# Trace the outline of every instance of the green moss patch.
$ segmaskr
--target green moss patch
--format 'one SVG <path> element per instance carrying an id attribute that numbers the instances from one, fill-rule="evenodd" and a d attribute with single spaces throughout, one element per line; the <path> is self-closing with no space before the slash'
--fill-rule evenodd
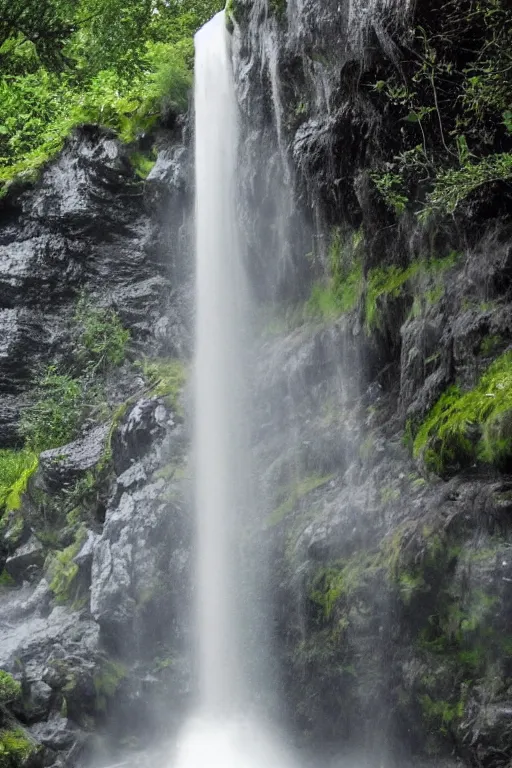
<path id="1" fill-rule="evenodd" d="M 146 359 L 140 363 L 144 377 L 151 389 L 151 394 L 157 396 L 166 398 L 169 405 L 181 415 L 180 396 L 186 383 L 187 375 L 187 371 L 183 362 L 175 358 L 154 358 L 150 359 Z"/>
<path id="2" fill-rule="evenodd" d="M 27 759 L 38 747 L 28 739 L 22 729 L 18 729 L 0 730 L 0 768 L 21 768 Z"/>
<path id="3" fill-rule="evenodd" d="M 101 668 L 94 676 L 93 681 L 96 694 L 96 709 L 100 712 L 105 712 L 108 706 L 108 702 L 116 693 L 122 681 L 126 678 L 127 672 L 126 666 L 121 663 L 111 660 L 107 660 L 102 664 Z"/>
<path id="4" fill-rule="evenodd" d="M 47 574 L 50 588 L 54 595 L 58 603 L 64 603 L 76 600 L 76 578 L 78 574 L 79 568 L 74 559 L 80 550 L 87 537 L 87 532 L 84 526 L 80 526 L 75 536 L 73 543 L 61 551 L 55 553 L 50 561 Z"/>
<path id="5" fill-rule="evenodd" d="M 5 705 L 16 699 L 21 694 L 21 684 L 17 681 L 8 673 L 3 670 L 0 670 L 0 705 Z"/>
<path id="6" fill-rule="evenodd" d="M 38 464 L 38 459 L 36 454 L 28 449 L 16 451 L 17 450 L 0 449 L 0 516 L 3 509 L 9 511 L 19 509 L 21 502 L 21 498 L 27 487 L 30 478 L 37 468 Z"/>
<path id="7" fill-rule="evenodd" d="M 486 463 L 501 465 L 512 457 L 512 352 L 505 352 L 483 373 L 474 389 L 464 392 L 456 385 L 446 390 L 433 407 L 417 431 L 413 445 L 413 456 L 421 458 L 427 469 L 442 474 L 459 469 L 477 460 Z"/>
<path id="8" fill-rule="evenodd" d="M 279 524 L 284 518 L 294 510 L 300 500 L 316 489 L 324 485 L 332 479 L 334 475 L 330 474 L 325 476 L 315 475 L 311 475 L 300 480 L 295 483 L 288 489 L 286 497 L 273 511 L 266 519 L 265 523 L 267 527 L 272 527 Z"/>

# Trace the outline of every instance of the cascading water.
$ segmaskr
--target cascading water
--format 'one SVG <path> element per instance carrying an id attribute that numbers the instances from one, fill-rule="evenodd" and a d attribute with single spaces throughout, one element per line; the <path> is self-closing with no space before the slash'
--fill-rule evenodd
<path id="1" fill-rule="evenodd" d="M 237 109 L 230 54 L 230 43 L 224 13 L 220 13 L 196 34 L 195 82 L 197 303 L 195 379 L 195 429 L 197 540 L 197 609 L 199 704 L 197 716 L 188 723 L 179 740 L 175 764 L 182 768 L 200 768 L 212 764 L 230 768 L 258 768 L 269 765 L 281 768 L 286 761 L 283 752 L 256 720 L 247 714 L 250 707 L 246 672 L 252 663 L 243 642 L 240 578 L 238 544 L 251 497 L 248 435 L 244 393 L 247 368 L 244 362 L 250 306 L 245 281 L 236 214 L 235 176 L 237 167 Z"/>
<path id="2" fill-rule="evenodd" d="M 222 12 L 199 31 L 196 37 L 195 88 L 196 134 L 196 224 L 197 272 L 196 379 L 195 402 L 196 496 L 198 547 L 198 601 L 199 681 L 202 706 L 211 714 L 223 713 L 240 703 L 240 670 L 236 632 L 235 560 L 232 540 L 244 484 L 243 407 L 243 331 L 246 294 L 239 250 L 235 209 L 235 182 L 237 147 L 237 113 L 229 54 L 229 41 Z"/>

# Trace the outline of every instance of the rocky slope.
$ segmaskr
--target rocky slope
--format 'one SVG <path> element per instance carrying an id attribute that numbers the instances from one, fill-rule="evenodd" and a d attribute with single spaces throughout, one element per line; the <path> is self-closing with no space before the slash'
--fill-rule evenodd
<path id="1" fill-rule="evenodd" d="M 2 204 L 0 271 L 2 342 L 1 448 L 20 445 L 19 412 L 30 402 L 34 384 L 46 364 L 73 373 L 76 382 L 91 375 L 81 357 L 76 372 L 76 307 L 81 296 L 86 295 L 94 318 L 113 318 L 100 312 L 112 311 L 131 335 L 128 355 L 119 367 L 93 371 L 107 406 L 90 410 L 74 442 L 42 453 L 22 501 L 3 513 L 0 546 L 2 616 L 0 666 L 17 680 L 14 690 L 4 681 L 0 701 L 3 755 L 14 764 L 72 765 L 86 763 L 92 751 L 109 751 L 101 733 L 108 733 L 118 745 L 136 747 L 149 722 L 167 730 L 170 717 L 157 717 L 159 697 L 172 688 L 177 701 L 187 694 L 189 684 L 183 652 L 187 632 L 185 606 L 188 599 L 188 543 L 190 528 L 186 513 L 187 482 L 185 468 L 187 441 L 179 395 L 184 378 L 184 363 L 190 348 L 191 267 L 184 257 L 188 252 L 189 171 L 186 150 L 178 137 L 163 133 L 156 137 L 157 160 L 146 182 L 136 175 L 129 152 L 111 134 L 86 126 L 71 137 L 57 161 L 49 167 L 34 188 L 17 188 Z M 98 330 L 108 338 L 108 326 Z"/>
<path id="2" fill-rule="evenodd" d="M 460 72 L 487 29 L 474 24 L 474 6 L 394 3 L 288 3 L 240 0 L 232 5 L 235 62 L 246 153 L 241 161 L 242 212 L 248 225 L 248 261 L 257 293 L 264 302 L 256 391 L 255 444 L 268 502 L 261 523 L 272 551 L 276 647 L 289 718 L 306 744 L 350 743 L 376 753 L 455 755 L 476 766 L 507 766 L 512 758 L 510 679 L 510 454 L 507 422 L 511 404 L 507 394 L 498 413 L 489 404 L 509 391 L 511 323 L 510 286 L 510 185 L 496 178 L 464 196 L 451 217 L 434 208 L 424 215 L 442 172 L 432 167 L 444 163 L 450 127 L 463 95 L 450 80 L 452 70 Z M 407 171 L 402 171 L 403 199 L 379 193 L 402 152 L 414 176 L 410 130 L 423 140 L 430 156 L 411 186 Z M 439 96 L 431 112 L 409 112 L 427 67 Z M 488 114 L 488 129 L 503 150 L 511 144 Z"/>

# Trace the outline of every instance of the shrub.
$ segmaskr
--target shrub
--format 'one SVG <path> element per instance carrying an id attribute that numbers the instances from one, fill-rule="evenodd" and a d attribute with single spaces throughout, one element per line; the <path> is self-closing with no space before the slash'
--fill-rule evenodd
<path id="1" fill-rule="evenodd" d="M 56 366 L 50 364 L 37 383 L 35 401 L 25 409 L 21 421 L 20 429 L 25 438 L 30 449 L 37 452 L 68 443 L 75 438 L 83 408 L 83 383 L 67 374 L 58 373 Z"/>
<path id="2" fill-rule="evenodd" d="M 5 509 L 7 511 L 18 509 L 21 503 L 21 496 L 25 492 L 30 477 L 35 471 L 38 464 L 38 460 L 35 453 L 27 449 L 18 451 L 5 449 L 0 449 L 0 512 Z"/>
<path id="3" fill-rule="evenodd" d="M 422 458 L 427 468 L 441 474 L 449 470 L 458 468 L 476 460 L 499 465 L 512 456 L 512 352 L 505 352 L 483 374 L 474 389 L 464 393 L 457 385 L 448 388 L 435 404 L 418 430 L 413 445 L 413 456 Z"/>
<path id="4" fill-rule="evenodd" d="M 140 363 L 144 377 L 151 389 L 151 394 L 166 398 L 170 406 L 179 413 L 181 410 L 179 400 L 180 395 L 186 382 L 186 369 L 182 361 L 174 358 L 155 358 L 151 359 L 146 359 Z"/>
<path id="5" fill-rule="evenodd" d="M 121 364 L 125 358 L 127 345 L 130 338 L 130 332 L 124 328 L 118 314 L 112 309 L 97 308 L 90 305 L 86 298 L 82 297 L 78 304 L 75 317 L 79 329 L 78 346 L 76 352 L 77 359 L 91 374 L 98 370 L 103 371 Z"/>
<path id="6" fill-rule="evenodd" d="M 8 673 L 0 669 L 0 705 L 8 704 L 19 696 L 21 692 L 21 684 L 17 681 Z"/>
<path id="7" fill-rule="evenodd" d="M 21 768 L 27 759 L 37 748 L 26 736 L 24 731 L 20 728 L 9 730 L 0 730 L 0 768 Z"/>

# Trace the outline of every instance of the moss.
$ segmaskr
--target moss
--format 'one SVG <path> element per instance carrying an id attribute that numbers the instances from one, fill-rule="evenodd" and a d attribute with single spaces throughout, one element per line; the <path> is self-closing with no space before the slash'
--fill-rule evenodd
<path id="1" fill-rule="evenodd" d="M 127 672 L 126 666 L 121 663 L 111 660 L 106 660 L 103 664 L 100 670 L 94 675 L 93 680 L 96 696 L 96 709 L 100 712 L 105 712 L 107 708 L 108 702 L 116 693 L 122 681 L 126 678 Z"/>
<path id="2" fill-rule="evenodd" d="M 168 404 L 180 415 L 182 415 L 182 408 L 180 402 L 180 396 L 185 385 L 187 377 L 187 371 L 183 362 L 175 358 L 153 358 L 151 359 L 145 359 L 141 364 L 143 374 L 151 390 L 151 394 L 161 397 L 165 397 Z"/>
<path id="3" fill-rule="evenodd" d="M 275 508 L 271 514 L 267 516 L 265 523 L 267 527 L 272 527 L 278 524 L 289 514 L 293 511 L 299 501 L 312 491 L 324 485 L 332 479 L 333 474 L 323 476 L 317 475 L 311 475 L 300 480 L 291 486 L 287 493 L 286 497 L 279 506 Z"/>
<path id="4" fill-rule="evenodd" d="M 488 335 L 484 337 L 480 343 L 479 350 L 479 354 L 485 357 L 492 356 L 499 348 L 504 346 L 506 342 L 502 336 L 498 334 L 494 335 Z"/>
<path id="5" fill-rule="evenodd" d="M 16 582 L 8 572 L 4 568 L 0 573 L 0 588 L 5 587 L 10 587 L 15 586 Z"/>
<path id="6" fill-rule="evenodd" d="M 170 462 L 170 463 L 161 468 L 154 473 L 155 479 L 163 479 L 168 482 L 173 481 L 179 481 L 189 479 L 191 479 L 191 474 L 188 467 L 176 462 Z"/>
<path id="7" fill-rule="evenodd" d="M 414 297 L 411 311 L 414 317 L 422 314 L 424 308 L 439 301 L 444 292 L 443 277 L 444 273 L 456 264 L 460 256 L 457 252 L 453 251 L 441 258 L 435 258 L 421 259 L 412 263 L 406 267 L 399 267 L 395 265 L 380 267 L 370 270 L 367 277 L 367 282 L 365 302 L 365 326 L 368 333 L 382 327 L 381 304 L 389 299 L 395 299 L 402 295 L 406 287 L 413 289 L 417 283 L 417 292 Z"/>
<path id="8" fill-rule="evenodd" d="M 474 389 L 464 393 L 458 386 L 451 386 L 441 396 L 418 429 L 413 443 L 413 456 L 421 458 L 428 469 L 441 474 L 463 467 L 477 460 L 487 463 L 500 465 L 512 457 L 512 352 L 507 352 L 500 356 L 482 375 Z"/>
<path id="9" fill-rule="evenodd" d="M 80 550 L 87 536 L 87 532 L 84 526 L 80 526 L 75 536 L 73 543 L 60 552 L 55 553 L 50 562 L 48 569 L 48 575 L 49 585 L 58 603 L 65 603 L 76 599 L 76 586 L 75 579 L 78 574 L 79 568 L 74 559 Z"/>
<path id="10" fill-rule="evenodd" d="M 0 513 L 2 509 L 9 511 L 20 509 L 22 495 L 25 492 L 30 478 L 36 470 L 38 465 L 38 458 L 35 453 L 27 449 L 19 450 L 0 449 Z"/>
<path id="11" fill-rule="evenodd" d="M 371 432 L 361 443 L 358 450 L 359 456 L 363 461 L 367 461 L 375 454 L 376 450 L 376 442 L 375 437 Z"/>
<path id="12" fill-rule="evenodd" d="M 383 505 L 389 505 L 396 501 L 400 498 L 401 493 L 399 489 L 391 486 L 387 486 L 380 489 L 380 500 Z"/>
<path id="13" fill-rule="evenodd" d="M 4 705 L 16 699 L 21 694 L 21 684 L 17 681 L 8 673 L 0 669 L 0 705 Z"/>
<path id="14" fill-rule="evenodd" d="M 16 548 L 20 542 L 25 526 L 25 517 L 22 509 L 15 509 L 5 514 L 0 520 L 0 535 L 3 536 L 4 542 L 10 549 Z"/>
<path id="15" fill-rule="evenodd" d="M 29 756 L 36 751 L 37 747 L 34 743 L 29 740 L 22 729 L 18 728 L 9 730 L 0 730 L 0 768 L 21 768 Z"/>
<path id="16" fill-rule="evenodd" d="M 361 298 L 364 286 L 362 262 L 362 251 L 364 244 L 361 232 L 357 231 L 344 235 L 339 228 L 335 228 L 331 231 L 328 252 L 328 274 L 326 279 L 313 285 L 311 295 L 305 307 L 306 316 L 326 320 L 330 320 L 355 309 Z"/>
<path id="17" fill-rule="evenodd" d="M 322 620 L 327 621 L 333 618 L 337 606 L 343 601 L 349 601 L 366 584 L 373 579 L 382 568 L 380 554 L 376 552 L 366 552 L 362 551 L 345 560 L 341 560 L 328 566 L 318 569 L 313 576 L 308 593 L 309 599 L 321 608 Z M 343 618 L 338 617 L 338 626 L 340 621 L 345 622 Z"/>
<path id="18" fill-rule="evenodd" d="M 129 157 L 130 162 L 136 174 L 141 180 L 145 180 L 147 178 L 154 167 L 156 162 L 156 154 L 152 149 L 150 153 L 136 152 L 132 152 Z"/>
<path id="19" fill-rule="evenodd" d="M 430 727 L 445 735 L 457 720 L 462 719 L 464 712 L 464 701 L 461 700 L 454 703 L 442 700 L 433 700 L 428 693 L 419 697 L 419 701 L 421 706 L 424 719 Z"/>

